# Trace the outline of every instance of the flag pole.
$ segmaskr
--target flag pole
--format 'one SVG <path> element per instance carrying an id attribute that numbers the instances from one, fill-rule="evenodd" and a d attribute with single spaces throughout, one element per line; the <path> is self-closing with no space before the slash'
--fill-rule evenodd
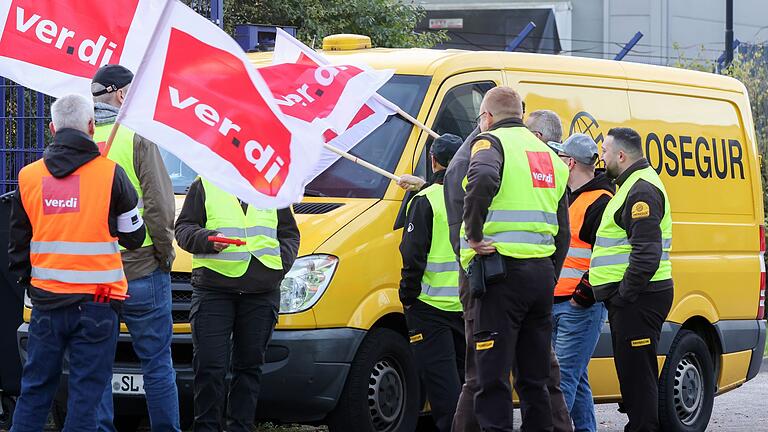
<path id="1" fill-rule="evenodd" d="M 387 99 L 376 93 L 373 97 L 379 102 L 387 106 L 405 119 L 426 132 L 432 137 L 436 139 L 441 135 L 439 135 L 424 124 L 406 112 L 397 105 Z"/>
<path id="2" fill-rule="evenodd" d="M 396 106 L 397 113 L 413 124 L 426 132 L 433 138 L 437 139 L 440 135 L 435 132 L 403 110 L 399 107 Z"/>
<path id="3" fill-rule="evenodd" d="M 337 148 L 329 144 L 325 143 L 324 148 L 345 158 L 372 171 L 388 178 L 396 182 L 400 182 L 400 177 L 397 176 L 385 170 L 357 157 L 352 155 Z"/>
<path id="4" fill-rule="evenodd" d="M 117 132 L 120 126 L 120 123 L 116 121 L 117 122 L 114 122 L 107 140 L 104 147 L 102 154 L 106 158 L 108 154 Z"/>

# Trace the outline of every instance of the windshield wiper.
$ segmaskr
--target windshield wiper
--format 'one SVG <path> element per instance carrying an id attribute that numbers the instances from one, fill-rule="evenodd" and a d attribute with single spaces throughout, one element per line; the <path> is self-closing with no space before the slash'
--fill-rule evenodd
<path id="1" fill-rule="evenodd" d="M 304 194 L 304 196 L 317 197 L 328 197 L 328 195 L 318 191 L 310 189 L 305 189 Z"/>

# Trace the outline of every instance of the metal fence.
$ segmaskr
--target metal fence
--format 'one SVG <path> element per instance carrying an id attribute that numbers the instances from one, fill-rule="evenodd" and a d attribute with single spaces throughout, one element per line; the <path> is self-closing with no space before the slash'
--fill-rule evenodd
<path id="1" fill-rule="evenodd" d="M 0 77 L 0 141 L 4 146 L 0 153 L 0 194 L 13 190 L 18 186 L 18 172 L 26 165 L 40 158 L 46 143 L 50 142 L 51 137 L 48 127 L 50 120 L 50 104 L 54 101 L 52 97 L 25 88 L 8 79 Z M 183 0 L 187 5 L 200 14 L 207 17 L 219 26 L 223 26 L 223 0 Z"/>
<path id="2" fill-rule="evenodd" d="M 0 156 L 0 194 L 15 189 L 17 182 L 17 176 L 22 167 L 36 160 L 41 156 L 44 145 L 50 140 L 50 132 L 47 127 L 50 120 L 50 105 L 52 101 L 51 97 L 25 88 L 5 78 L 0 78 L 0 140 L 5 144 Z"/>

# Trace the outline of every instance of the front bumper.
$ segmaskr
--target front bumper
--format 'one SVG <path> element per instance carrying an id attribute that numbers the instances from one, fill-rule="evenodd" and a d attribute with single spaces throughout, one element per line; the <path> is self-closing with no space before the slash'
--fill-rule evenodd
<path id="1" fill-rule="evenodd" d="M 257 418 L 287 422 L 308 422 L 321 420 L 334 409 L 344 386 L 352 362 L 366 331 L 348 328 L 293 331 L 281 330 L 275 331 L 267 350 L 257 412 Z M 182 417 L 192 412 L 194 374 L 192 367 L 192 334 L 174 334 L 172 341 L 172 351 Z M 130 344 L 130 334 L 120 334 L 113 371 L 117 373 L 141 374 L 141 368 Z M 115 415 L 134 415 L 145 411 L 143 396 L 115 394 Z M 17 341 L 22 358 L 26 361 L 26 348 L 28 337 L 28 323 L 23 323 L 17 333 Z M 68 376 L 66 360 L 56 400 L 66 401 Z"/>

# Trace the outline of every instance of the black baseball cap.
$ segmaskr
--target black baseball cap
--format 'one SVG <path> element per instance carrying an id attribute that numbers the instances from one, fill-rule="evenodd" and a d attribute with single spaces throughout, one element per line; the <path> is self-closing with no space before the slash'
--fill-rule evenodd
<path id="1" fill-rule="evenodd" d="M 132 82 L 134 75 L 129 69 L 117 64 L 108 64 L 98 69 L 92 80 L 92 83 L 97 83 L 105 87 L 104 89 L 93 93 L 93 96 L 98 96 L 116 91 L 124 87 Z"/>
<path id="2" fill-rule="evenodd" d="M 463 143 L 463 139 L 454 134 L 446 133 L 435 139 L 431 147 L 431 152 L 439 164 L 447 167 L 455 154 Z"/>

